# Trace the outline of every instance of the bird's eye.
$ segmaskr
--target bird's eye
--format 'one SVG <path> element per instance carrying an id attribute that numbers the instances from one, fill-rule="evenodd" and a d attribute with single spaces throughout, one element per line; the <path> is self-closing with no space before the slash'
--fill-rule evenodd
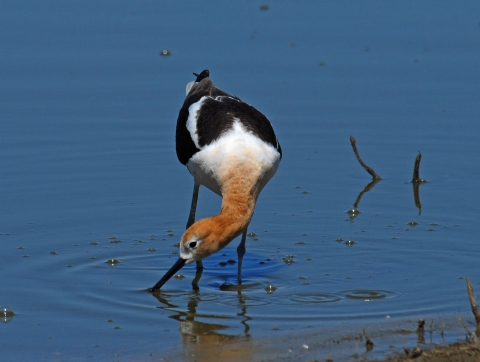
<path id="1" fill-rule="evenodd" d="M 189 246 L 190 248 L 195 249 L 197 246 L 197 242 L 195 241 L 191 242 L 190 241 Z"/>

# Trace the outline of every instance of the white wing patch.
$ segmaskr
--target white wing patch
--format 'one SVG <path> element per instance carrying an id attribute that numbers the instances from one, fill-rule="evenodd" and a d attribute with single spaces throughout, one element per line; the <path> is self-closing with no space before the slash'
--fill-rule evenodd
<path id="1" fill-rule="evenodd" d="M 193 86 L 196 82 L 197 81 L 193 81 L 189 82 L 186 86 L 186 95 L 188 95 Z"/>
<path id="2" fill-rule="evenodd" d="M 191 138 L 196 146 L 199 150 L 201 148 L 199 144 L 197 129 L 198 112 L 202 106 L 203 102 L 207 97 L 203 96 L 198 102 L 191 104 L 188 110 L 189 114 L 189 116 L 186 123 L 186 127 L 190 134 Z"/>

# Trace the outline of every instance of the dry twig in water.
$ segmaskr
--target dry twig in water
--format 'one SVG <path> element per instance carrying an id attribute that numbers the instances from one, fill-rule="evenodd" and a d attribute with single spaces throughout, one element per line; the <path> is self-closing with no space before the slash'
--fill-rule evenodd
<path id="1" fill-rule="evenodd" d="M 462 318 L 459 317 L 459 321 L 463 326 L 465 330 L 466 334 L 466 341 L 468 342 L 473 341 L 476 349 L 479 350 L 480 350 L 480 342 L 476 334 L 471 332 L 466 325 Z M 477 334 L 478 332 L 478 325 L 477 327 Z"/>
<path id="2" fill-rule="evenodd" d="M 467 289 L 470 302 L 473 314 L 474 314 L 476 322 L 478 329 L 480 326 L 480 313 L 479 308 L 474 296 L 474 292 L 469 278 L 466 278 Z"/>
<path id="3" fill-rule="evenodd" d="M 414 183 L 423 183 L 427 181 L 422 179 L 419 176 L 419 169 L 422 156 L 420 152 L 419 152 L 415 160 L 413 176 L 412 181 Z"/>
<path id="4" fill-rule="evenodd" d="M 366 329 L 363 329 L 363 331 L 366 341 L 366 345 L 367 351 L 369 351 L 373 349 L 374 345 L 373 341 L 370 338 L 367 333 Z"/>
<path id="5" fill-rule="evenodd" d="M 414 168 L 412 181 L 414 197 L 415 204 L 419 211 L 419 215 L 421 215 L 421 206 L 419 194 L 419 186 L 427 181 L 425 180 L 420 178 L 419 175 L 419 169 L 421 158 L 422 157 L 420 151 L 417 156 L 416 156 Z"/>
<path id="6" fill-rule="evenodd" d="M 354 137 L 352 136 L 350 136 L 350 140 L 353 150 L 358 161 L 367 172 L 372 176 L 374 180 L 380 180 L 381 178 L 373 169 L 364 163 L 362 159 L 361 159 L 356 146 L 356 141 Z"/>
<path id="7" fill-rule="evenodd" d="M 424 319 L 420 319 L 419 321 L 418 319 L 418 327 L 416 332 L 417 334 L 417 343 L 420 344 L 420 343 L 425 344 L 425 333 L 424 329 L 425 321 Z"/>
<path id="8" fill-rule="evenodd" d="M 422 355 L 423 353 L 423 352 L 419 346 L 416 347 L 412 350 L 411 350 L 404 346 L 404 351 L 407 356 L 413 359 L 418 357 Z"/>

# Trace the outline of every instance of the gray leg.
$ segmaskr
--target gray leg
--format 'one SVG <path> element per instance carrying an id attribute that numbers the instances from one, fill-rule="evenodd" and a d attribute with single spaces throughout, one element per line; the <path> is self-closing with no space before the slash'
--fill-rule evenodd
<path id="1" fill-rule="evenodd" d="M 200 184 L 195 181 L 194 184 L 191 207 L 188 221 L 187 222 L 186 229 L 187 229 L 195 222 L 195 218 L 197 203 L 199 191 Z M 201 272 L 203 271 L 203 264 L 201 260 L 196 262 L 197 270 L 197 274 L 195 284 L 197 283 L 201 276 Z"/>
<path id="2" fill-rule="evenodd" d="M 194 186 L 192 198 L 191 207 L 189 217 L 187 222 L 186 229 L 187 229 L 195 222 L 195 218 L 197 203 L 199 190 L 200 184 L 195 181 Z"/>
<path id="3" fill-rule="evenodd" d="M 241 241 L 238 247 L 237 246 L 238 262 L 238 283 L 240 286 L 242 282 L 241 273 L 243 257 L 246 251 L 246 245 L 245 247 L 246 241 L 247 232 L 248 226 L 244 231 Z"/>
<path id="4" fill-rule="evenodd" d="M 197 268 L 196 269 L 196 273 L 195 277 L 192 282 L 192 286 L 195 291 L 197 291 L 199 290 L 198 283 L 202 275 L 203 271 L 204 268 L 201 260 L 199 261 L 197 261 L 196 264 Z"/>

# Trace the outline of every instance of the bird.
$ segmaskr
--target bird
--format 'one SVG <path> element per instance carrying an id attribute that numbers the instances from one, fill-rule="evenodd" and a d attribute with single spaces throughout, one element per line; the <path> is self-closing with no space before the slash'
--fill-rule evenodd
<path id="1" fill-rule="evenodd" d="M 210 79 L 210 71 L 206 69 L 199 74 L 193 73 L 197 78 L 186 85 L 186 97 L 179 113 L 176 128 L 176 151 L 178 159 L 188 170 L 194 179 L 194 185 L 190 211 L 185 233 L 181 236 L 179 259 L 150 290 L 158 290 L 185 265 L 196 262 L 197 274 L 203 270 L 203 259 L 221 250 L 237 237 L 243 235 L 237 248 L 238 260 L 238 285 L 242 282 L 241 272 L 243 257 L 246 251 L 246 242 L 247 230 L 252 217 L 259 194 L 276 172 L 282 157 L 282 150 L 271 123 L 264 114 L 234 95 L 231 95 L 216 87 Z M 201 184 L 222 197 L 221 212 L 216 215 L 194 222 L 199 191 Z"/>

